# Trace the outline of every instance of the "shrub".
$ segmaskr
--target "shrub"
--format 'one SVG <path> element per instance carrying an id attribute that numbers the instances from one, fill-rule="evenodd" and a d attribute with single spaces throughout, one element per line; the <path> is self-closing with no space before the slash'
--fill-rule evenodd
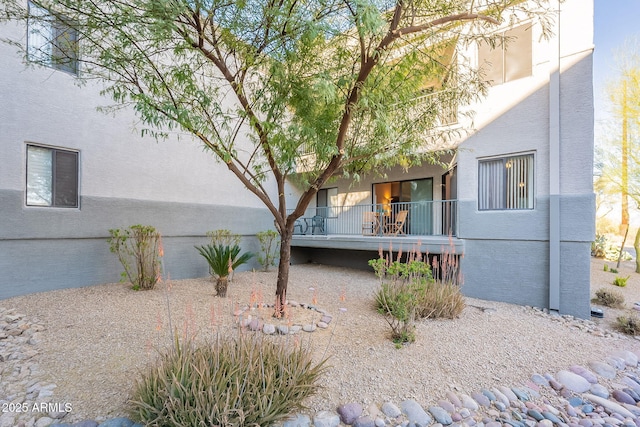
<path id="1" fill-rule="evenodd" d="M 606 235 L 598 234 L 595 239 L 591 244 L 591 256 L 599 258 L 604 258 L 607 246 L 607 239 Z"/>
<path id="2" fill-rule="evenodd" d="M 279 255 L 279 246 L 280 242 L 279 235 L 275 230 L 268 230 L 266 231 L 258 232 L 256 235 L 260 243 L 261 251 L 257 257 L 258 261 L 263 267 L 264 271 L 268 271 L 271 266 L 275 266 Z"/>
<path id="3" fill-rule="evenodd" d="M 616 276 L 613 282 L 613 285 L 620 287 L 625 287 L 630 276 L 624 277 Z"/>
<path id="4" fill-rule="evenodd" d="M 596 291 L 595 296 L 591 301 L 597 304 L 608 307 L 622 307 L 624 303 L 624 296 L 618 291 L 601 288 Z"/>
<path id="5" fill-rule="evenodd" d="M 421 292 L 418 304 L 419 309 L 418 312 L 420 318 L 442 318 L 453 319 L 459 317 L 465 306 L 465 301 L 459 287 L 450 283 L 431 282 L 426 284 L 426 288 Z"/>
<path id="6" fill-rule="evenodd" d="M 219 229 L 217 230 L 210 231 L 205 234 L 211 239 L 211 245 L 216 246 L 228 246 L 232 247 L 238 245 L 240 245 L 241 237 L 239 234 L 232 233 L 230 230 L 224 229 Z"/>
<path id="7" fill-rule="evenodd" d="M 640 318 L 635 314 L 630 314 L 628 315 L 624 315 L 617 318 L 616 328 L 620 331 L 626 334 L 631 335 L 636 335 L 640 334 Z"/>
<path id="8" fill-rule="evenodd" d="M 608 264 L 604 264 L 603 267 L 603 271 L 607 272 L 609 271 L 609 267 Z"/>
<path id="9" fill-rule="evenodd" d="M 210 271 L 216 276 L 216 294 L 221 297 L 226 297 L 228 282 L 228 276 L 239 266 L 247 262 L 253 255 L 250 251 L 240 255 L 241 248 L 237 245 L 231 246 L 215 245 L 207 245 L 203 246 L 195 246 L 199 252 L 208 262 Z"/>
<path id="10" fill-rule="evenodd" d="M 460 291 L 458 284 L 460 280 L 457 258 L 449 255 L 443 256 L 439 265 L 440 280 L 434 280 L 430 266 L 419 253 L 410 252 L 405 262 L 400 261 L 400 255 L 394 262 L 389 255 L 386 259 L 381 253 L 380 258 L 369 261 L 369 265 L 373 267 L 375 273 L 381 282 L 381 286 L 375 296 L 375 308 L 384 315 L 392 330 L 391 337 L 394 342 L 399 343 L 411 342 L 415 340 L 414 323 L 416 318 L 454 318 L 459 316 L 465 305 L 464 298 Z"/>
<path id="11" fill-rule="evenodd" d="M 110 229 L 109 232 L 111 236 L 108 240 L 111 252 L 116 254 L 125 271 L 121 275 L 123 280 L 129 280 L 132 284 L 132 288 L 136 290 L 141 289 L 145 290 L 149 289 L 153 289 L 160 277 L 159 273 L 160 259 L 158 248 L 161 236 L 153 226 L 133 225 L 125 229 Z"/>
<path id="12" fill-rule="evenodd" d="M 311 350 L 282 341 L 272 341 L 260 334 L 247 336 L 240 334 L 236 337 L 219 337 L 211 344 L 198 346 L 191 340 L 181 341 L 176 337 L 174 347 L 161 356 L 136 382 L 130 403 L 132 418 L 146 425 L 168 426 L 267 426 L 281 420 L 293 411 L 304 409 L 303 401 L 317 392 L 319 388 L 318 380 L 325 371 L 325 359 L 313 365 Z"/>
<path id="13" fill-rule="evenodd" d="M 605 235 L 597 235 L 595 241 L 591 243 L 591 255 L 595 257 L 602 258 L 611 261 L 617 261 L 619 258 L 623 260 L 631 260 L 632 256 L 626 251 L 623 251 L 620 257 L 620 246 L 613 243 L 609 241 Z"/>

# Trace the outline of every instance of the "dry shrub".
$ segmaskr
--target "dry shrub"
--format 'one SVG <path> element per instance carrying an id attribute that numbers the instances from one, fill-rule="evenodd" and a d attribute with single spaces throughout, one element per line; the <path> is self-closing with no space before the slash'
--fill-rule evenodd
<path id="1" fill-rule="evenodd" d="M 460 287 L 451 283 L 435 282 L 431 282 L 426 284 L 424 291 L 420 295 L 418 306 L 418 317 L 423 318 L 442 318 L 453 319 L 459 317 L 465 306 L 465 302 L 464 297 L 460 291 Z"/>
<path id="2" fill-rule="evenodd" d="M 176 337 L 174 347 L 161 356 L 157 362 L 146 371 L 136 383 L 131 402 L 131 417 L 145 425 L 158 426 L 178 425 L 183 426 L 268 426 L 284 418 L 290 413 L 304 408 L 302 401 L 319 390 L 318 380 L 325 370 L 325 359 L 314 365 L 310 350 L 286 341 L 269 340 L 261 334 L 247 336 L 240 334 L 236 337 L 220 337 L 211 344 L 197 346 L 191 338 L 182 342 Z"/>
<path id="3" fill-rule="evenodd" d="M 636 314 L 632 313 L 633 314 L 623 315 L 617 318 L 616 328 L 621 332 L 626 334 L 635 336 L 640 334 L 640 318 Z"/>
<path id="4" fill-rule="evenodd" d="M 596 291 L 595 296 L 592 300 L 593 303 L 608 307 L 619 308 L 623 306 L 624 302 L 624 296 L 619 292 L 615 290 L 610 290 L 605 288 L 601 288 Z"/>

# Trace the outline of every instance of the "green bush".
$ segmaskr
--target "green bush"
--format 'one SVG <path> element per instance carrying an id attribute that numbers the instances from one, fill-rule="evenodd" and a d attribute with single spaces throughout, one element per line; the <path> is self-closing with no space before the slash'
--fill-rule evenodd
<path id="1" fill-rule="evenodd" d="M 628 315 L 624 315 L 617 318 L 616 328 L 621 332 L 626 334 L 635 336 L 640 334 L 640 318 L 635 314 L 630 314 Z"/>
<path id="2" fill-rule="evenodd" d="M 603 267 L 603 271 L 607 272 L 609 271 L 609 267 L 608 264 L 604 264 Z"/>
<path id="3" fill-rule="evenodd" d="M 613 285 L 620 287 L 625 287 L 630 276 L 624 277 L 616 276 L 613 282 Z"/>
<path id="4" fill-rule="evenodd" d="M 136 290 L 142 289 L 143 290 L 153 289 L 160 277 L 160 262 L 159 245 L 161 236 L 153 226 L 133 225 L 124 229 L 110 229 L 109 232 L 111 236 L 108 240 L 111 252 L 116 254 L 125 271 L 122 274 L 122 280 L 129 280 L 132 284 L 132 288 Z"/>
<path id="5" fill-rule="evenodd" d="M 131 418 L 146 425 L 161 426 L 268 426 L 283 419 L 292 412 L 304 409 L 303 401 L 317 392 L 319 388 L 318 380 L 325 371 L 325 359 L 314 365 L 311 350 L 285 341 L 272 341 L 260 334 L 240 335 L 234 338 L 220 337 L 211 344 L 198 346 L 192 341 L 181 342 L 176 338 L 174 347 L 167 352 L 136 381 L 131 401 Z"/>
<path id="6" fill-rule="evenodd" d="M 271 266 L 275 266 L 279 255 L 279 246 L 280 242 L 279 235 L 275 230 L 268 230 L 266 231 L 258 232 L 256 235 L 259 241 L 261 247 L 261 251 L 257 257 L 258 261 L 263 267 L 264 271 L 268 271 Z"/>
<path id="7" fill-rule="evenodd" d="M 592 300 L 593 303 L 608 307 L 614 307 L 618 308 L 623 306 L 624 302 L 624 296 L 618 291 L 601 288 L 596 291 L 595 296 Z"/>
<path id="8" fill-rule="evenodd" d="M 254 255 L 250 252 L 246 252 L 240 256 L 241 248 L 237 245 L 231 246 L 216 245 L 195 246 L 198 251 L 208 262 L 210 271 L 216 276 L 216 294 L 221 297 L 226 297 L 228 282 L 228 276 L 239 266 L 247 262 Z"/>
<path id="9" fill-rule="evenodd" d="M 410 253 L 406 262 L 383 257 L 368 262 L 381 282 L 381 286 L 375 295 L 375 307 L 379 313 L 383 314 L 391 328 L 391 338 L 397 344 L 415 341 L 415 319 L 428 318 L 457 318 L 465 307 L 464 298 L 458 285 L 457 263 L 448 262 L 443 268 L 442 280 L 433 280 L 430 264 L 426 263 L 417 253 Z"/>

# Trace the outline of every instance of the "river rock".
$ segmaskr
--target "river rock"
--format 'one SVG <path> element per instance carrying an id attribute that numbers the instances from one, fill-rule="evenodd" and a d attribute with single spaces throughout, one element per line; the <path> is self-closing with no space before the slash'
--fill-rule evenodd
<path id="1" fill-rule="evenodd" d="M 354 427 L 375 427 L 375 423 L 373 419 L 368 416 L 362 416 L 357 418 L 353 424 Z"/>
<path id="2" fill-rule="evenodd" d="M 625 408 L 618 404 L 614 402 L 607 399 L 602 398 L 598 396 L 590 394 L 586 394 L 582 397 L 598 405 L 600 405 L 612 411 L 633 419 L 637 419 L 636 415 L 635 415 Z"/>
<path id="3" fill-rule="evenodd" d="M 580 393 L 586 392 L 590 389 L 591 385 L 586 379 L 579 375 L 567 370 L 562 370 L 558 372 L 557 377 L 558 381 L 562 384 L 568 389 L 575 392 Z"/>
<path id="4" fill-rule="evenodd" d="M 591 393 L 603 398 L 608 398 L 610 393 L 609 392 L 607 388 L 599 384 L 593 384 L 590 389 Z"/>
<path id="5" fill-rule="evenodd" d="M 633 405 L 635 405 L 635 401 L 630 395 L 625 392 L 621 390 L 614 390 L 611 394 L 612 397 L 617 401 L 621 403 L 625 403 Z"/>
<path id="6" fill-rule="evenodd" d="M 287 420 L 283 423 L 283 427 L 308 427 L 311 425 L 311 421 L 309 417 L 306 415 L 301 414 L 297 414 L 295 418 Z"/>
<path id="7" fill-rule="evenodd" d="M 624 350 L 619 350 L 612 355 L 623 360 L 627 366 L 634 367 L 638 366 L 638 356 L 630 351 Z"/>
<path id="8" fill-rule="evenodd" d="M 407 418 L 409 422 L 409 426 L 421 427 L 425 427 L 431 424 L 432 419 L 422 407 L 414 400 L 409 399 L 402 402 L 401 407 L 402 413 L 404 413 Z"/>
<path id="9" fill-rule="evenodd" d="M 569 371 L 581 376 L 586 379 L 589 383 L 594 384 L 598 382 L 595 374 L 586 368 L 582 366 L 578 365 L 574 365 L 569 368 Z"/>
<path id="10" fill-rule="evenodd" d="M 361 416 L 363 411 L 363 407 L 358 403 L 351 403 L 342 405 L 337 408 L 337 412 L 339 416 L 342 423 L 349 425 L 353 424 L 357 418 Z"/>
<path id="11" fill-rule="evenodd" d="M 315 415 L 313 421 L 314 427 L 338 427 L 340 423 L 340 417 L 336 414 L 329 411 L 321 411 Z"/>
<path id="12" fill-rule="evenodd" d="M 382 405 L 381 409 L 384 414 L 388 417 L 391 418 L 395 418 L 399 417 L 402 413 L 400 409 L 396 405 L 391 402 L 386 402 Z"/>
<path id="13" fill-rule="evenodd" d="M 431 413 L 437 422 L 443 425 L 449 425 L 453 423 L 452 417 L 450 415 L 446 410 L 441 407 L 437 406 L 430 406 L 429 409 L 429 413 Z"/>

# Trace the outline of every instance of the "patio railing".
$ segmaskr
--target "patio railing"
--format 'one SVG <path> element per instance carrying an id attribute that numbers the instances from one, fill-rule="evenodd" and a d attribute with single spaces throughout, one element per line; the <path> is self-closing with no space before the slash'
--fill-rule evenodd
<path id="1" fill-rule="evenodd" d="M 344 235 L 377 236 L 402 235 L 425 236 L 457 236 L 457 200 L 441 200 L 439 201 L 403 202 L 384 204 L 373 204 L 309 208 L 297 222 L 294 230 L 295 234 L 316 235 Z"/>

